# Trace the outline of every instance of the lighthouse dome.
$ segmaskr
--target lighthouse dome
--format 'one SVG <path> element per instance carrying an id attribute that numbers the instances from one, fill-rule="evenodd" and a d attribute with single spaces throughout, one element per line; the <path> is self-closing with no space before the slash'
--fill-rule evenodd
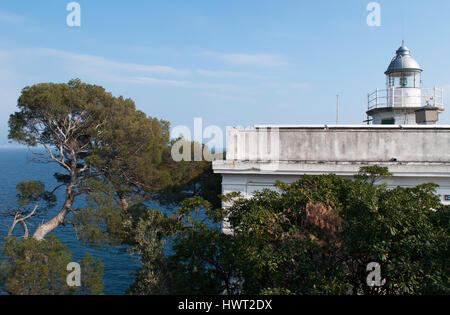
<path id="1" fill-rule="evenodd" d="M 385 74 L 388 75 L 397 72 L 421 72 L 423 71 L 417 61 L 411 57 L 410 50 L 403 41 L 402 46 L 396 51 L 396 55 L 391 62 Z"/>

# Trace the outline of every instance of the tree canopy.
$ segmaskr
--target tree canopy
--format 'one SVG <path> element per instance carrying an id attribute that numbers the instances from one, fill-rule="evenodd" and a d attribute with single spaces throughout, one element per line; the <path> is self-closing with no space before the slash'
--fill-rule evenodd
<path id="1" fill-rule="evenodd" d="M 141 219 L 137 246 L 151 250 L 150 239 L 157 236 L 158 263 L 143 256 L 143 268 L 136 281 L 132 293 L 150 294 L 160 292 L 160 286 L 164 286 L 164 292 L 175 294 L 358 294 L 424 294 L 449 293 L 449 278 L 447 263 L 450 236 L 449 231 L 450 207 L 442 205 L 433 184 L 421 185 L 416 187 L 388 189 L 385 185 L 374 185 L 373 179 L 380 174 L 388 174 L 387 170 L 364 169 L 365 176 L 352 180 L 340 178 L 334 175 L 304 176 L 293 184 L 278 183 L 275 191 L 267 190 L 256 192 L 251 199 L 241 198 L 235 194 L 224 197 L 228 201 L 233 200 L 232 208 L 213 210 L 210 204 L 198 198 L 185 202 L 175 215 L 164 218 L 160 214 Z M 367 282 L 368 275 L 367 266 L 374 262 L 381 266 L 382 283 L 379 287 L 369 286 Z M 232 236 L 223 234 L 214 223 L 218 223 L 227 217 L 234 231 Z M 171 249 L 164 256 L 161 249 L 170 234 Z"/>
<path id="2" fill-rule="evenodd" d="M 17 185 L 17 207 L 4 211 L 4 215 L 14 218 L 8 236 L 5 240 L 4 257 L 2 261 L 0 289 L 5 285 L 8 292 L 14 294 L 52 293 L 56 294 L 73 293 L 60 282 L 62 275 L 67 273 L 63 268 L 71 255 L 70 251 L 51 235 L 58 227 L 72 225 L 83 242 L 96 245 L 136 244 L 137 236 L 132 229 L 140 217 L 147 216 L 149 201 L 158 201 L 172 207 L 187 197 L 200 195 L 219 204 L 220 186 L 210 179 L 218 177 L 212 173 L 211 163 L 186 161 L 176 162 L 171 158 L 171 150 L 176 140 L 170 139 L 170 124 L 166 121 L 150 117 L 137 109 L 133 100 L 114 96 L 102 87 L 85 83 L 77 79 L 65 83 L 42 83 L 24 88 L 18 101 L 18 111 L 11 115 L 9 121 L 9 140 L 28 146 L 33 153 L 37 162 L 59 164 L 60 170 L 54 175 L 59 185 L 47 192 L 45 185 L 38 180 L 22 182 Z M 84 267 L 92 273 L 88 284 L 84 284 L 92 293 L 100 292 L 101 269 L 96 261 L 88 257 Z M 40 273 L 49 278 L 33 285 L 24 278 L 28 272 L 32 278 Z M 17 224 L 22 225 L 24 240 L 19 240 L 11 237 Z M 61 188 L 65 189 L 64 198 L 57 203 L 55 192 Z M 40 222 L 29 240 L 29 229 L 38 217 Z M 57 205 L 61 207 L 55 216 L 50 216 L 49 210 Z M 56 257 L 57 261 L 51 264 L 49 260 Z M 188 142 L 189 146 L 202 145 Z M 75 203 L 83 197 L 85 202 Z"/>
<path id="3" fill-rule="evenodd" d="M 103 262 L 96 260 L 88 253 L 80 263 L 81 271 L 81 287 L 72 287 L 68 286 L 67 281 L 68 272 L 67 267 L 73 260 L 73 256 L 68 247 L 63 245 L 54 235 L 50 235 L 45 241 L 38 241 L 31 238 L 23 240 L 14 237 L 6 238 L 2 253 L 4 258 L 0 262 L 0 290 L 12 295 L 48 295 L 101 294 L 103 290 L 104 286 L 102 278 L 103 274 Z"/>
<path id="4" fill-rule="evenodd" d="M 36 239 L 42 240 L 57 227 L 67 223 L 67 219 L 70 214 L 84 212 L 79 218 L 83 217 L 78 223 L 86 222 L 88 216 L 96 214 L 97 220 L 106 221 L 105 217 L 98 217 L 98 213 L 111 216 L 111 212 L 93 213 L 94 206 L 86 209 L 73 209 L 74 202 L 80 196 L 87 196 L 92 201 L 99 201 L 100 194 L 114 202 L 114 207 L 119 208 L 121 216 L 130 218 L 129 208 L 143 202 L 156 199 L 170 201 L 174 200 L 174 191 L 190 191 L 192 187 L 197 188 L 203 173 L 210 169 L 210 163 L 198 163 L 192 162 L 174 163 L 170 154 L 173 142 L 170 138 L 170 126 L 168 122 L 147 116 L 137 109 L 133 100 L 114 96 L 101 87 L 84 83 L 79 80 L 72 80 L 66 84 L 45 83 L 24 88 L 18 102 L 19 111 L 11 115 L 9 122 L 10 129 L 9 136 L 10 140 L 33 147 L 45 147 L 45 153 L 35 152 L 36 156 L 41 160 L 54 162 L 61 166 L 61 172 L 54 175 L 65 189 L 65 200 L 58 214 L 38 227 L 32 236 Z M 78 224 L 79 229 L 85 228 L 82 224 Z"/>

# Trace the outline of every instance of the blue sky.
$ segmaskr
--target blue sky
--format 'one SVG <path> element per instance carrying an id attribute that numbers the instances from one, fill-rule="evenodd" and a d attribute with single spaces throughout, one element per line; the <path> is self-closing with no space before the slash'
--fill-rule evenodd
<path id="1" fill-rule="evenodd" d="M 202 117 L 204 125 L 231 126 L 248 126 L 256 124 L 333 124 L 335 120 L 335 103 L 337 93 L 341 98 L 340 124 L 362 124 L 367 103 L 367 93 L 385 86 L 384 72 L 403 38 L 424 70 L 423 81 L 425 87 L 443 86 L 450 95 L 450 2 L 446 0 L 417 1 L 398 0 L 378 1 L 381 6 L 381 27 L 369 27 L 366 22 L 368 1 L 356 0 L 333 1 L 265 0 L 145 0 L 122 1 L 116 0 L 78 0 L 81 7 L 81 27 L 70 28 L 66 23 L 68 0 L 31 1 L 27 0 L 13 0 L 0 3 L 0 92 L 2 109 L 0 113 L 0 145 L 7 144 L 7 118 L 14 110 L 21 89 L 25 86 L 42 82 L 65 82 L 77 77 L 86 82 L 102 85 L 114 94 L 135 99 L 138 108 L 152 116 L 169 120 L 173 126 L 184 125 L 192 128 L 194 117 Z M 441 116 L 441 124 L 450 124 L 450 111 Z"/>

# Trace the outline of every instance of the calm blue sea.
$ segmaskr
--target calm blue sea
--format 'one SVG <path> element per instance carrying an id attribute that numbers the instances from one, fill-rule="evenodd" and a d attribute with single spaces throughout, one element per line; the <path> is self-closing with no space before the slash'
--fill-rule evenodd
<path id="1" fill-rule="evenodd" d="M 26 149 L 0 149 L 0 207 L 4 208 L 10 205 L 14 204 L 16 193 L 16 184 L 21 181 L 28 180 L 39 180 L 46 184 L 47 190 L 51 190 L 58 185 L 52 174 L 61 170 L 56 164 L 39 164 L 29 161 L 34 156 Z M 67 226 L 58 228 L 55 233 L 64 244 L 68 246 L 75 253 L 74 261 L 81 260 L 86 253 L 90 253 L 97 259 L 101 259 L 105 265 L 104 276 L 105 287 L 104 294 L 124 294 L 128 287 L 134 280 L 134 273 L 140 266 L 137 261 L 124 252 L 119 252 L 118 248 L 103 250 L 98 250 L 81 245 L 76 236 L 71 226 Z M 2 239 L 6 235 L 10 221 L 0 217 L 0 235 Z M 62 203 L 63 189 L 58 193 L 58 201 Z M 60 207 L 57 206 L 49 215 L 55 214 Z M 21 229 L 20 226 L 16 227 L 18 233 Z M 33 227 L 30 227 L 30 233 L 33 233 Z"/>

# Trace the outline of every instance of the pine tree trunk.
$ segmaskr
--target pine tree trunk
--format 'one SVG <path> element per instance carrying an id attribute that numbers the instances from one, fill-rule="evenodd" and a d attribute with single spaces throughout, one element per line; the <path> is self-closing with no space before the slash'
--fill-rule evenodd
<path id="1" fill-rule="evenodd" d="M 55 217 L 43 224 L 38 226 L 33 236 L 34 239 L 40 241 L 44 240 L 47 235 L 53 231 L 58 227 L 63 224 L 66 218 L 70 212 L 75 198 L 75 189 L 74 191 L 75 185 L 70 183 L 66 190 L 66 200 L 61 210 Z"/>
<path id="2" fill-rule="evenodd" d="M 24 231 L 24 235 L 23 237 L 24 239 L 28 239 L 29 237 L 29 231 L 26 223 L 24 222 L 26 221 L 21 221 L 20 223 L 22 226 Z"/>

